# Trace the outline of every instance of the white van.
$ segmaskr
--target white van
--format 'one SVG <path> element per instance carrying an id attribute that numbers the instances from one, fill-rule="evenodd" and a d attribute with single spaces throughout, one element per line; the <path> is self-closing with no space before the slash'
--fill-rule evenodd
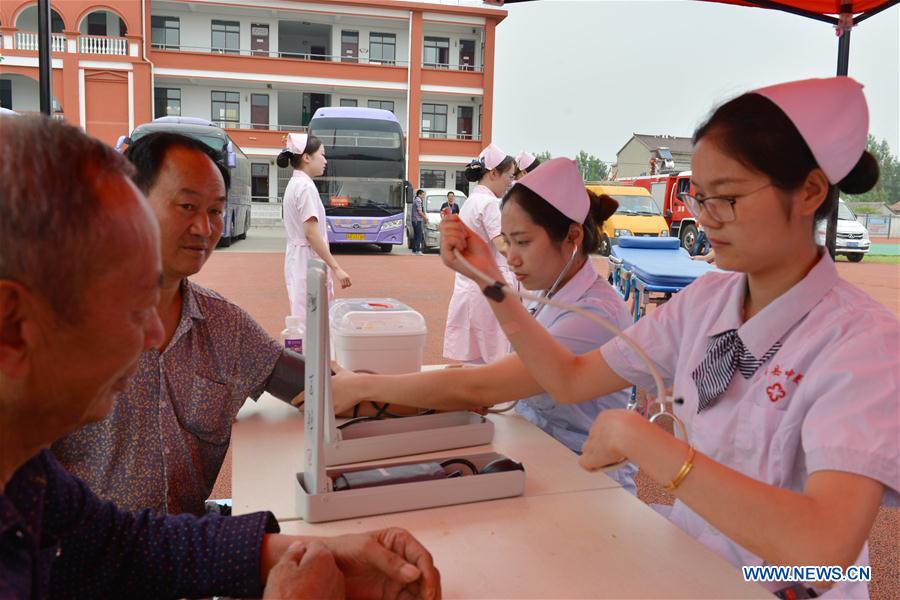
<path id="1" fill-rule="evenodd" d="M 865 254 L 869 252 L 871 243 L 867 229 L 858 221 L 854 213 L 841 199 L 839 202 L 835 252 L 836 256 L 842 255 L 852 262 L 861 262 Z M 822 220 L 817 223 L 816 236 L 816 243 L 821 246 L 825 246 L 826 230 L 826 221 Z"/>
<path id="2" fill-rule="evenodd" d="M 455 203 L 461 207 L 467 199 L 466 195 L 458 190 L 447 188 L 421 188 L 425 193 L 424 207 L 427 218 L 424 229 L 423 252 L 432 249 L 436 250 L 440 249 L 440 233 L 438 228 L 441 220 L 440 208 L 447 200 L 447 194 L 452 191 L 455 196 Z M 408 204 L 406 220 L 407 246 L 412 248 L 412 216 L 413 204 Z"/>

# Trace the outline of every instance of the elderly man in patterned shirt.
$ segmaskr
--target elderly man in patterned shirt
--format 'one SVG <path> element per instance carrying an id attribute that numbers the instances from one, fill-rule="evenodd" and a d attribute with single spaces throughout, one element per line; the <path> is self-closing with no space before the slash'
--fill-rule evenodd
<path id="1" fill-rule="evenodd" d="M 439 576 L 428 553 L 408 532 L 397 529 L 319 539 L 278 535 L 273 515 L 261 512 L 235 517 L 162 516 L 149 509 L 131 514 L 94 495 L 85 483 L 64 470 L 46 446 L 79 426 L 104 418 L 137 369 L 141 353 L 163 342 L 164 332 L 157 310 L 162 275 L 158 226 L 144 198 L 127 177 L 132 167 L 112 150 L 74 127 L 42 117 L 0 117 L 0 285 L 0 598 L 175 598 L 220 595 L 277 598 L 342 598 L 348 596 L 437 598 L 440 593 Z"/>
<path id="2" fill-rule="evenodd" d="M 173 133 L 152 133 L 134 142 L 125 154 L 136 167 L 135 184 L 147 196 L 160 227 L 163 274 L 161 296 L 157 307 L 165 329 L 162 344 L 141 354 L 137 373 L 107 418 L 78 431 L 53 445 L 52 450 L 67 469 L 87 482 L 99 496 L 129 510 L 150 508 L 162 514 L 202 513 L 226 455 L 235 416 L 248 397 L 256 399 L 266 390 L 287 401 L 302 390 L 302 372 L 293 390 L 286 383 L 291 370 L 302 371 L 302 358 L 281 348 L 244 310 L 221 296 L 188 280 L 200 270 L 215 248 L 223 231 L 229 175 L 218 153 L 198 140 Z"/>

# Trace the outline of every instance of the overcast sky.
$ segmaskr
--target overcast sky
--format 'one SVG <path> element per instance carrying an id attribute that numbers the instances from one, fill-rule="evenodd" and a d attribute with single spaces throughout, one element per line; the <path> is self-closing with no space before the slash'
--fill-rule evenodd
<path id="1" fill-rule="evenodd" d="M 497 28 L 493 140 L 508 153 L 549 150 L 554 155 L 572 155 L 583 149 L 611 163 L 633 133 L 689 136 L 716 104 L 750 89 L 788 80 L 835 75 L 838 40 L 829 24 L 775 11 L 694 1 L 603 1 L 544 0 L 507 5 L 508 16 Z M 900 7 L 896 6 L 860 24 L 851 35 L 850 74 L 864 84 L 870 108 L 870 132 L 889 143 L 894 154 L 900 154 Z"/>

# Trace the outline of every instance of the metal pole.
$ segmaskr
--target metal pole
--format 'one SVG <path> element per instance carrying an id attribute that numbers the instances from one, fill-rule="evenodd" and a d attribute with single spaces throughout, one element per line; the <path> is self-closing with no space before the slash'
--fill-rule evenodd
<path id="1" fill-rule="evenodd" d="M 52 77 L 51 60 L 51 13 L 50 0 L 38 0 L 38 24 L 39 80 L 40 109 L 43 114 L 50 116 L 52 112 L 52 100 L 51 81 Z"/>
<path id="2" fill-rule="evenodd" d="M 829 200 L 835 208 L 827 219 L 826 240 L 826 247 L 833 260 L 835 256 L 839 191 L 837 187 L 833 185 Z M 848 74 L 849 59 L 850 37 L 851 31 L 849 27 L 842 30 L 839 40 L 837 67 L 837 76 L 845 76 Z"/>

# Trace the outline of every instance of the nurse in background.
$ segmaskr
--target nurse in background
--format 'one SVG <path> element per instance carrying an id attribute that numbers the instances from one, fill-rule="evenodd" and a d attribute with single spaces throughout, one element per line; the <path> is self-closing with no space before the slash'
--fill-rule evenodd
<path id="1" fill-rule="evenodd" d="M 444 357 L 472 364 L 483 364 L 493 362 L 508 353 L 508 341 L 493 316 L 491 310 L 478 285 L 458 273 L 455 278 L 454 290 L 450 300 L 445 331 L 443 353 Z M 478 183 L 460 210 L 458 218 L 489 246 L 495 268 L 513 283 L 504 257 L 505 247 L 501 231 L 500 199 L 513 183 L 515 165 L 513 159 L 491 143 L 482 152 L 478 160 L 473 160 L 465 169 L 466 180 Z"/>
<path id="2" fill-rule="evenodd" d="M 507 258 L 510 269 L 524 288 L 589 311 L 624 329 L 633 322 L 624 302 L 606 280 L 597 273 L 591 260 L 599 245 L 598 229 L 617 208 L 617 202 L 608 196 L 596 196 L 587 191 L 574 161 L 567 158 L 556 158 L 545 163 L 514 185 L 502 200 L 502 235 L 508 245 Z M 509 400 L 500 389 L 492 389 L 484 380 L 490 365 L 463 369 L 448 369 L 404 375 L 376 375 L 342 372 L 332 379 L 332 396 L 336 413 L 341 413 L 361 402 L 390 403 L 444 410 L 479 409 Z M 558 404 L 546 392 L 520 398 L 516 406 L 517 412 L 575 452 L 580 453 L 594 419 L 604 410 L 625 407 L 629 398 L 628 391 L 619 391 L 576 404 Z M 536 304 L 528 307 L 534 319 L 558 341 L 574 353 L 582 354 L 600 347 L 613 337 L 608 330 L 574 312 Z M 636 493 L 633 477 L 636 469 L 630 465 L 611 474 L 628 492 Z"/>
<path id="3" fill-rule="evenodd" d="M 326 166 L 325 149 L 318 137 L 291 132 L 287 137 L 287 147 L 278 156 L 276 162 L 280 168 L 291 166 L 294 170 L 285 190 L 283 201 L 284 221 L 287 237 L 284 274 L 292 315 L 302 317 L 301 330 L 305 332 L 306 300 L 306 277 L 307 265 L 310 258 L 318 258 L 328 265 L 328 286 L 329 300 L 334 297 L 332 276 L 336 277 L 344 289 L 351 286 L 350 276 L 338 265 L 328 246 L 325 209 L 318 191 L 312 179 L 323 174 Z"/>
<path id="4" fill-rule="evenodd" d="M 541 161 L 531 154 L 525 151 L 521 151 L 515 158 L 516 166 L 515 180 L 519 180 L 529 173 L 536 169 L 541 163 Z"/>
<path id="5" fill-rule="evenodd" d="M 720 271 L 704 275 L 626 331 L 649 355 L 678 399 L 674 411 L 686 425 L 689 443 L 678 439 L 634 412 L 608 409 L 599 415 L 583 448 L 581 465 L 592 471 L 625 458 L 673 493 L 677 500 L 668 518 L 734 565 L 846 566 L 868 564 L 867 539 L 881 504 L 900 505 L 900 326 L 893 313 L 840 277 L 829 254 L 815 244 L 814 224 L 833 210 L 837 192 L 864 193 L 878 182 L 878 164 L 866 148 L 868 113 L 861 85 L 847 76 L 792 82 L 750 92 L 722 105 L 695 133 L 691 175 L 695 195 L 681 195 L 708 233 Z M 517 352 L 517 357 L 489 367 L 491 377 L 525 395 L 545 388 L 558 403 L 574 403 L 636 385 L 652 390 L 656 388 L 646 366 L 620 338 L 580 357 L 573 354 L 536 323 L 518 301 L 508 296 L 491 304 Z M 468 273 L 452 252 L 458 250 L 479 268 L 500 279 L 487 247 L 451 216 L 442 223 L 442 258 L 450 267 Z M 762 584 L 781 598 L 814 597 L 823 593 L 836 598 L 868 597 L 866 582 L 775 582 Z"/>

